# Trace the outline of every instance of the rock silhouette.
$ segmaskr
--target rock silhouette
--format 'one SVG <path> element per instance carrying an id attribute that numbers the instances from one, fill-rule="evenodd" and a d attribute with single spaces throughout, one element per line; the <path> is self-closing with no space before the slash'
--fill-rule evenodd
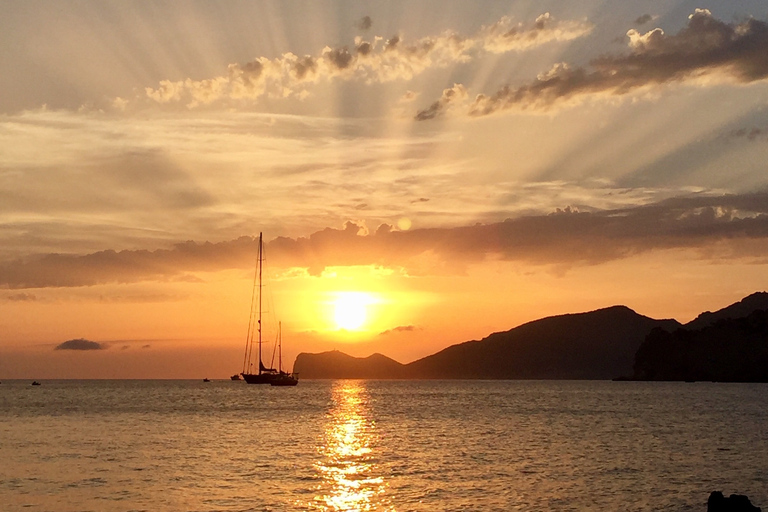
<path id="1" fill-rule="evenodd" d="M 727 498 L 719 491 L 713 491 L 708 498 L 707 507 L 707 512 L 761 512 L 761 508 L 753 505 L 747 496 L 743 495 L 732 494 Z"/>

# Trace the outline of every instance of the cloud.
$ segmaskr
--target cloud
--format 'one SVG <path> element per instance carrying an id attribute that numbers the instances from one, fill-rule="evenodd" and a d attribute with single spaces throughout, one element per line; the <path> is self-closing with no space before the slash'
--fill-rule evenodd
<path id="1" fill-rule="evenodd" d="M 236 240 L 216 244 L 206 243 L 199 244 L 191 241 L 175 245 L 172 249 L 151 251 L 143 250 L 130 250 L 120 251 L 106 250 L 84 255 L 50 254 L 22 259 L 0 265 L 0 286 L 20 288 L 89 286 L 106 283 L 126 283 L 157 279 L 182 278 L 187 272 L 206 271 L 229 268 L 244 268 L 244 262 L 251 260 L 257 244 L 252 237 L 242 237 Z"/>
<path id="2" fill-rule="evenodd" d="M 461 101 L 467 98 L 467 92 L 465 87 L 460 84 L 454 84 L 454 86 L 444 90 L 440 99 L 436 101 L 429 107 L 417 113 L 415 119 L 420 121 L 434 118 L 441 114 L 453 104 Z"/>
<path id="3" fill-rule="evenodd" d="M 587 22 L 554 20 L 549 13 L 543 13 L 530 26 L 514 25 L 509 17 L 504 17 L 492 25 L 483 27 L 473 36 L 467 37 L 451 32 L 409 41 L 400 33 L 388 38 L 376 36 L 369 40 L 357 37 L 351 46 L 325 47 L 315 55 L 299 56 L 289 52 L 275 58 L 259 57 L 245 64 L 234 63 L 229 65 L 226 74 L 202 80 L 163 80 L 155 87 L 145 88 L 146 97 L 160 104 L 182 103 L 191 108 L 207 105 L 220 100 L 255 100 L 265 96 L 280 98 L 306 94 L 308 86 L 319 81 L 339 79 L 354 79 L 369 83 L 410 79 L 426 70 L 469 61 L 484 52 L 501 53 L 526 50 L 554 41 L 566 41 L 585 35 L 593 29 Z M 359 27 L 365 31 L 373 25 L 367 16 L 361 20 Z M 125 100 L 120 100 L 120 107 L 125 109 Z"/>
<path id="4" fill-rule="evenodd" d="M 398 326 L 394 328 L 382 332 L 378 335 L 383 336 L 388 335 L 393 333 L 402 332 L 412 332 L 420 329 L 413 325 L 407 325 L 405 326 Z"/>
<path id="5" fill-rule="evenodd" d="M 635 19 L 634 23 L 637 25 L 643 25 L 647 23 L 656 19 L 658 17 L 648 14 L 644 14 Z"/>
<path id="6" fill-rule="evenodd" d="M 372 27 L 373 23 L 371 17 L 366 15 L 367 16 L 365 16 L 359 20 L 358 25 L 357 25 L 360 30 L 366 31 L 370 29 Z"/>
<path id="7" fill-rule="evenodd" d="M 291 257 L 293 263 L 317 261 L 332 265 L 374 264 L 383 265 L 399 265 L 415 272 L 431 272 L 430 268 L 419 267 L 419 260 L 428 255 L 430 265 L 436 260 L 448 270 L 461 271 L 465 265 L 491 259 L 541 264 L 589 265 L 625 258 L 648 251 L 668 249 L 698 249 L 705 255 L 713 255 L 716 247 L 735 257 L 759 257 L 768 244 L 768 193 L 740 195 L 679 197 L 640 207 L 584 212 L 572 209 L 564 209 L 548 215 L 527 216 L 496 223 L 462 227 L 380 232 L 368 237 L 350 236 L 348 231 L 326 230 L 314 234 L 306 239 L 277 239 L 272 250 Z M 738 254 L 739 242 L 757 242 L 757 252 Z M 319 270 L 309 264 L 310 272 Z"/>
<path id="8" fill-rule="evenodd" d="M 27 293 L 16 293 L 18 294 L 13 294 L 6 296 L 6 300 L 14 302 L 33 302 L 39 300 L 35 295 Z"/>
<path id="9" fill-rule="evenodd" d="M 673 198 L 641 206 L 599 210 L 595 209 L 565 208 L 546 215 L 529 215 L 494 223 L 448 228 L 394 230 L 388 225 L 369 231 L 362 222 L 349 222 L 341 229 L 327 228 L 305 237 L 294 238 L 278 237 L 267 245 L 272 268 L 304 268 L 316 276 L 329 266 L 368 265 L 399 267 L 415 274 L 463 272 L 467 265 L 493 259 L 547 265 L 591 265 L 624 258 L 650 251 L 670 249 L 694 249 L 707 258 L 763 258 L 768 248 L 768 192 L 737 195 L 693 195 Z M 71 287 L 120 282 L 177 279 L 190 273 L 252 267 L 257 242 L 250 236 L 216 244 L 188 242 L 163 250 L 103 251 L 85 255 L 50 255 L 0 264 L 0 287 L 15 288 Z"/>
<path id="10" fill-rule="evenodd" d="M 54 350 L 103 350 L 107 348 L 107 346 L 100 343 L 81 338 L 79 339 L 72 339 L 64 342 L 56 346 Z"/>
<path id="11" fill-rule="evenodd" d="M 707 9 L 697 9 L 689 18 L 688 25 L 674 35 L 666 35 L 662 29 L 657 28 L 642 34 L 634 29 L 627 31 L 629 53 L 618 55 L 605 55 L 592 60 L 589 67 L 573 67 L 566 63 L 557 63 L 550 70 L 540 74 L 535 81 L 516 87 L 506 85 L 491 95 L 479 94 L 469 108 L 468 113 L 473 116 L 483 116 L 509 109 L 545 110 L 569 102 L 577 102 L 588 97 L 603 95 L 621 96 L 643 89 L 675 83 L 692 83 L 703 84 L 727 81 L 739 84 L 747 84 L 768 78 L 768 23 L 751 18 L 741 23 L 727 23 L 717 20 Z"/>
<path id="12" fill-rule="evenodd" d="M 514 24 L 509 17 L 504 17 L 498 22 L 486 27 L 481 30 L 482 45 L 485 50 L 494 53 L 503 53 L 511 51 L 518 51 L 530 49 L 552 41 L 569 41 L 586 35 L 592 31 L 592 25 L 583 21 L 557 21 L 547 12 L 537 17 L 531 26 L 526 26 L 521 23 Z"/>
<path id="13" fill-rule="evenodd" d="M 735 138 L 745 138 L 751 141 L 766 137 L 767 130 L 754 127 L 750 129 L 742 128 L 730 132 L 728 136 Z"/>

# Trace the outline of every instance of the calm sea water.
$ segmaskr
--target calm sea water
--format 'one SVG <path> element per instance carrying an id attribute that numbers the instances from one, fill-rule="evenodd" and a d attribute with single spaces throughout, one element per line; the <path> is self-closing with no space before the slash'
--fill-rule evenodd
<path id="1" fill-rule="evenodd" d="M 297 388 L 276 388 L 226 381 L 48 381 L 33 388 L 28 380 L 0 383 L 0 511 L 347 511 L 378 510 L 417 511 L 704 511 L 710 490 L 747 494 L 756 505 L 768 508 L 768 385 L 538 381 L 302 381 Z"/>

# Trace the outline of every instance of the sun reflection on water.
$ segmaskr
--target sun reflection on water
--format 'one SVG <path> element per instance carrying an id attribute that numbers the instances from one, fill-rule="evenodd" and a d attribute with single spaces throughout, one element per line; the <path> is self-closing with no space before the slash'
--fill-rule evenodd
<path id="1" fill-rule="evenodd" d="M 317 472 L 321 478 L 320 493 L 315 499 L 315 505 L 326 511 L 356 511 L 379 510 L 386 508 L 386 492 L 387 484 L 375 462 L 378 439 L 374 421 L 371 417 L 370 397 L 363 381 L 336 381 L 332 390 L 332 407 L 328 414 L 328 421 L 318 449 L 323 458 L 316 465 Z"/>

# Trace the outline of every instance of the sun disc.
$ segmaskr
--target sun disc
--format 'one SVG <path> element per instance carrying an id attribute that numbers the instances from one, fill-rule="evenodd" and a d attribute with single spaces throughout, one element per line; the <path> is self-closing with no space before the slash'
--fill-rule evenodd
<path id="1" fill-rule="evenodd" d="M 334 318 L 337 328 L 348 330 L 358 330 L 364 323 L 367 316 L 366 305 L 364 301 L 354 293 L 345 293 L 339 295 L 334 304 Z"/>

